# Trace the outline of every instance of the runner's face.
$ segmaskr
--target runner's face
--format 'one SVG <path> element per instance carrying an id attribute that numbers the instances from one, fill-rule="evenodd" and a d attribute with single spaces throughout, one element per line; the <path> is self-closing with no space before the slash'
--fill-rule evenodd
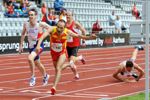
<path id="1" fill-rule="evenodd" d="M 35 20 L 36 18 L 35 12 L 34 11 L 30 11 L 29 14 L 29 21 L 31 22 Z"/>
<path id="2" fill-rule="evenodd" d="M 64 30 L 65 26 L 65 23 L 61 22 L 58 22 L 57 27 L 57 31 L 60 35 Z"/>
<path id="3" fill-rule="evenodd" d="M 69 11 L 67 14 L 67 19 L 68 21 L 72 19 L 72 15 Z"/>
<path id="4" fill-rule="evenodd" d="M 126 67 L 126 69 L 129 73 L 130 71 L 131 73 L 132 67 Z"/>

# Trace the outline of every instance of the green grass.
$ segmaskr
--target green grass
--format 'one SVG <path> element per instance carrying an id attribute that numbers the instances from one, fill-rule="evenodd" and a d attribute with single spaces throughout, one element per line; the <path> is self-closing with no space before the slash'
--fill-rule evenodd
<path id="1" fill-rule="evenodd" d="M 118 100 L 145 100 L 145 93 L 140 93 L 132 96 L 124 97 L 117 99 Z M 150 95 L 149 94 L 149 96 L 150 96 Z"/>

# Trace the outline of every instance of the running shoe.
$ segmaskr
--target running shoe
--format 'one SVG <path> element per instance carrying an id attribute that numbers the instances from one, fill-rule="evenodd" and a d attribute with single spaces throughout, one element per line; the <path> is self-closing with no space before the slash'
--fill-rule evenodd
<path id="1" fill-rule="evenodd" d="M 51 89 L 51 95 L 55 95 L 56 91 L 56 90 L 53 86 Z"/>
<path id="2" fill-rule="evenodd" d="M 136 80 L 138 77 L 139 76 L 135 73 L 132 73 L 132 75 Z"/>
<path id="3" fill-rule="evenodd" d="M 46 74 L 46 75 L 43 79 L 43 86 L 47 85 L 48 83 L 48 82 L 50 75 Z"/>
<path id="4" fill-rule="evenodd" d="M 84 60 L 83 55 L 81 61 L 84 65 L 85 63 L 85 58 Z"/>
<path id="5" fill-rule="evenodd" d="M 79 74 L 76 74 L 74 78 L 75 79 L 77 80 L 80 79 Z"/>
<path id="6" fill-rule="evenodd" d="M 34 86 L 36 83 L 36 77 L 31 77 L 29 85 L 32 86 Z"/>
<path id="7" fill-rule="evenodd" d="M 138 45 L 134 47 L 139 50 L 140 52 L 140 50 L 144 50 L 144 47 L 140 45 Z"/>

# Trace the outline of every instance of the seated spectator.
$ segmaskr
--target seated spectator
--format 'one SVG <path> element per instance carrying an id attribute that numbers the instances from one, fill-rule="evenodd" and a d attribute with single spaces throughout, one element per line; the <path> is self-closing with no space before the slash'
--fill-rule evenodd
<path id="1" fill-rule="evenodd" d="M 93 24 L 92 30 L 92 34 L 98 34 L 101 30 L 102 32 L 102 29 L 98 20 Z"/>
<path id="2" fill-rule="evenodd" d="M 67 15 L 67 10 L 64 8 L 62 8 L 60 12 L 59 19 L 62 19 L 67 22 L 67 18 L 66 13 Z"/>
<path id="3" fill-rule="evenodd" d="M 55 0 L 54 3 L 54 8 L 57 15 L 59 15 L 61 10 L 62 9 L 64 4 L 63 0 Z"/>
<path id="4" fill-rule="evenodd" d="M 115 15 L 114 11 L 112 11 L 112 13 L 109 17 L 109 25 L 111 26 L 115 25 L 116 16 Z"/>
<path id="5" fill-rule="evenodd" d="M 23 14 L 22 17 L 28 17 L 28 12 L 25 2 L 22 6 L 22 10 Z"/>
<path id="6" fill-rule="evenodd" d="M 115 32 L 117 33 L 121 33 L 121 29 L 122 23 L 119 16 L 116 16 L 115 27 Z"/>
<path id="7" fill-rule="evenodd" d="M 57 19 L 59 18 L 56 17 L 54 12 L 55 12 L 53 8 L 49 8 L 48 11 L 47 23 L 52 26 L 55 26 L 57 22 Z"/>
<path id="8" fill-rule="evenodd" d="M 56 20 L 57 18 L 54 14 L 54 9 L 52 8 L 48 8 L 48 14 L 45 14 L 42 19 L 43 22 L 45 22 L 51 26 L 55 26 L 57 21 Z"/>
<path id="9" fill-rule="evenodd" d="M 14 11 L 14 7 L 12 2 L 10 0 L 8 3 L 7 1 L 6 11 L 4 15 L 5 16 L 10 17 L 14 17 L 15 16 Z"/>
<path id="10" fill-rule="evenodd" d="M 45 15 L 47 11 L 47 7 L 46 2 L 43 2 L 41 9 L 42 14 Z"/>
<path id="11" fill-rule="evenodd" d="M 36 5 L 39 7 L 41 7 L 42 0 L 35 0 Z"/>
<path id="12" fill-rule="evenodd" d="M 140 19 L 140 13 L 137 8 L 135 2 L 134 5 L 132 9 L 132 15 L 136 17 L 136 19 Z"/>

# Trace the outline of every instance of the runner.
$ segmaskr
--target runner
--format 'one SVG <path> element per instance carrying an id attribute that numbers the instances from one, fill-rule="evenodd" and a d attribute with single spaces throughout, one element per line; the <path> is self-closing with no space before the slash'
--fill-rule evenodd
<path id="1" fill-rule="evenodd" d="M 51 51 L 51 55 L 53 60 L 53 62 L 55 69 L 55 78 L 53 86 L 51 89 L 51 93 L 53 96 L 56 92 L 56 87 L 60 79 L 61 75 L 61 71 L 65 68 L 70 66 L 70 63 L 65 63 L 65 61 L 67 57 L 66 53 L 67 37 L 69 35 L 75 37 L 86 39 L 94 39 L 97 37 L 94 35 L 89 36 L 85 36 L 77 34 L 76 34 L 70 30 L 69 31 L 66 27 L 66 22 L 63 20 L 59 20 L 56 27 L 53 27 L 49 28 L 49 30 L 42 35 L 38 42 L 38 44 L 36 48 L 38 53 L 39 51 L 40 53 L 40 44 L 42 43 L 43 39 L 45 39 L 49 34 L 50 36 L 50 42 L 51 48 L 50 46 Z"/>
<path id="2" fill-rule="evenodd" d="M 35 67 L 36 65 L 41 72 L 43 76 L 43 85 L 47 85 L 49 77 L 49 75 L 47 74 L 45 69 L 43 65 L 40 60 L 39 56 L 43 50 L 44 49 L 44 45 L 45 44 L 41 43 L 40 48 L 40 52 L 37 54 L 35 51 L 35 46 L 36 48 L 38 38 L 40 38 L 40 36 L 41 36 L 43 32 L 43 28 L 47 28 L 47 30 L 49 26 L 45 27 L 46 25 L 47 24 L 43 22 L 39 23 L 38 24 L 37 17 L 37 13 L 36 9 L 32 8 L 34 9 L 30 9 L 28 15 L 29 13 L 29 21 L 24 23 L 24 24 L 21 37 L 19 49 L 19 53 L 23 52 L 23 42 L 25 38 L 26 34 L 27 34 L 29 46 L 29 53 L 30 53 L 28 57 L 28 61 L 30 66 L 31 74 L 31 78 L 29 84 L 30 86 L 34 86 L 36 83 L 35 71 Z"/>
<path id="3" fill-rule="evenodd" d="M 76 65 L 74 63 L 78 61 L 81 61 L 84 65 L 85 63 L 85 61 L 82 55 L 78 56 L 77 55 L 80 44 L 80 39 L 76 37 L 70 37 L 72 36 L 68 37 L 67 46 L 67 50 L 68 56 L 71 66 L 71 68 L 75 75 L 75 79 L 79 79 L 79 74 L 78 74 Z M 70 30 L 77 34 L 81 34 L 81 33 L 78 32 L 82 32 L 82 36 L 83 35 L 87 34 L 86 33 L 86 30 L 85 29 L 79 22 L 74 20 L 73 17 L 73 13 L 71 11 L 67 11 L 67 20 L 66 27 Z"/>
<path id="4" fill-rule="evenodd" d="M 135 62 L 137 55 L 138 51 L 143 50 L 145 49 L 141 46 L 136 46 L 131 58 L 127 60 L 122 62 L 123 63 L 120 63 L 117 70 L 113 75 L 114 78 L 120 81 L 129 82 L 135 82 L 132 80 L 127 79 L 129 78 L 123 78 L 120 76 L 118 75 L 120 74 L 128 77 L 132 76 L 136 81 L 139 81 L 140 77 L 141 79 L 144 74 L 144 70 L 137 64 Z M 140 75 L 138 75 L 133 71 L 137 70 L 139 74 Z"/>

